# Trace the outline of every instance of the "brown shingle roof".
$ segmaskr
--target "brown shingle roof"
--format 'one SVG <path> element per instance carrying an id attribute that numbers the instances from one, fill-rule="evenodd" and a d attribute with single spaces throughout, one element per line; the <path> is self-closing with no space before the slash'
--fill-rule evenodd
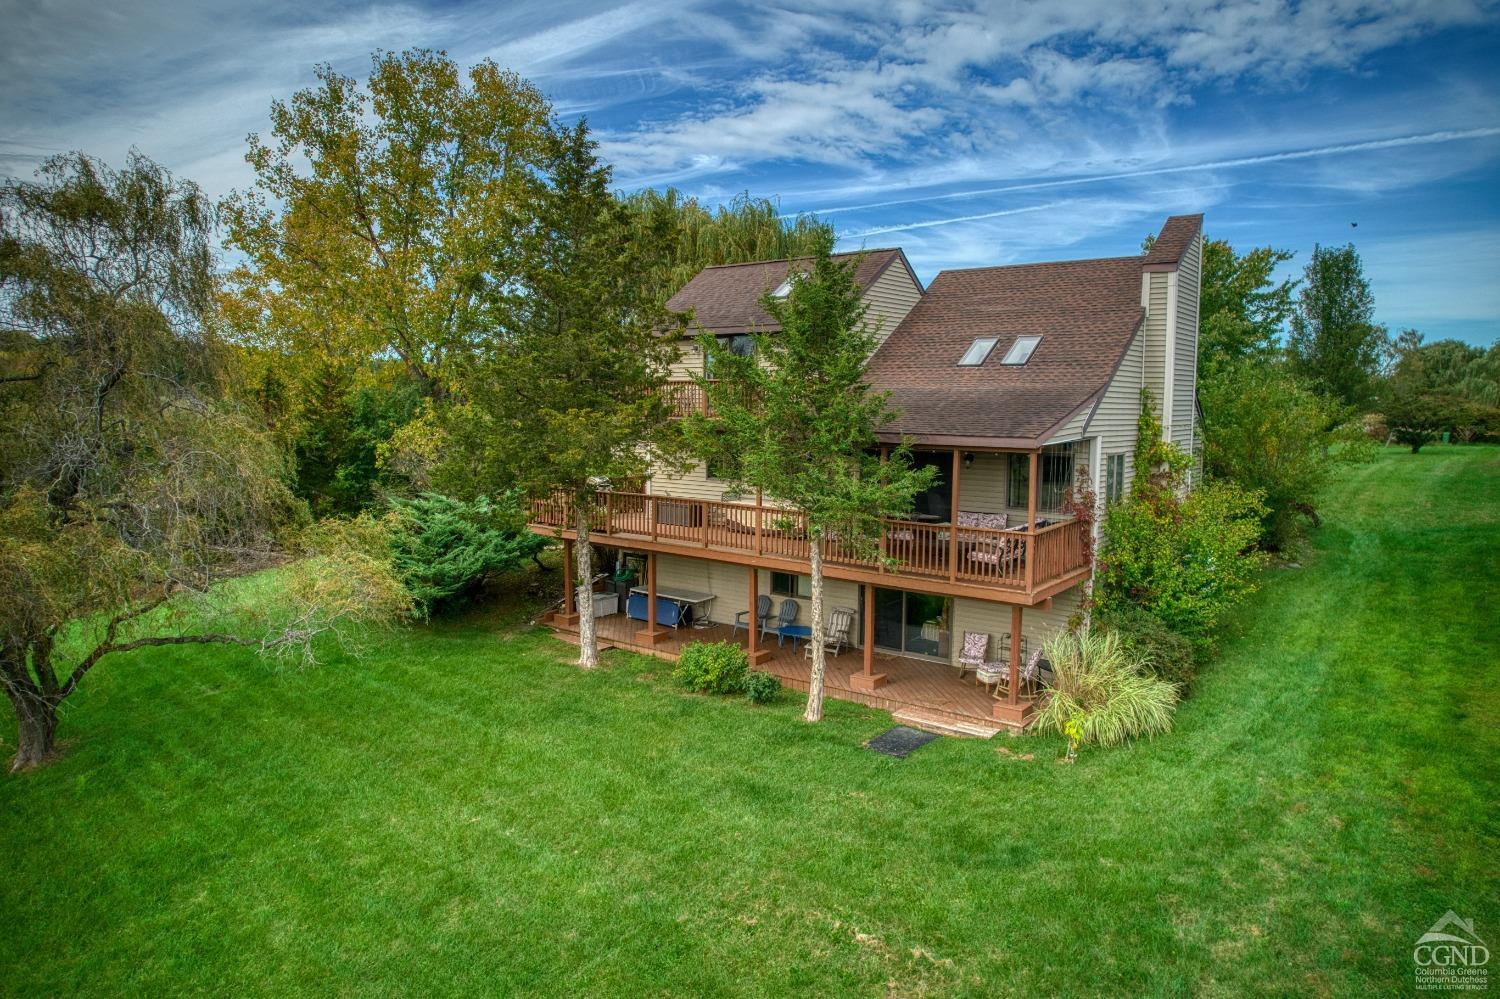
<path id="1" fill-rule="evenodd" d="M 668 301 L 667 307 L 675 312 L 693 311 L 697 325 L 716 333 L 772 332 L 780 328 L 760 305 L 760 299 L 781 284 L 792 271 L 805 272 L 810 268 L 811 257 L 788 260 L 708 267 L 701 271 Z M 900 248 L 865 250 L 853 276 L 862 289 L 868 289 L 889 266 L 898 261 L 909 269 Z M 834 259 L 841 260 L 859 256 L 855 253 L 834 254 Z"/>
<path id="2" fill-rule="evenodd" d="M 1183 253 L 1202 229 L 1203 214 L 1169 217 L 1142 264 L 1153 269 L 1169 267 L 1178 263 Z"/>
<path id="3" fill-rule="evenodd" d="M 1002 447 L 1036 446 L 1100 394 L 1109 382 L 1141 322 L 1141 256 L 948 271 L 938 274 L 922 299 L 872 358 L 867 372 L 872 386 L 890 392 L 901 417 L 879 435 L 885 440 L 908 436 L 926 443 Z M 1041 342 L 1025 365 L 1001 365 L 1007 349 L 1022 335 L 1041 335 Z M 957 362 L 972 342 L 983 335 L 1000 338 L 982 365 L 961 368 Z"/>

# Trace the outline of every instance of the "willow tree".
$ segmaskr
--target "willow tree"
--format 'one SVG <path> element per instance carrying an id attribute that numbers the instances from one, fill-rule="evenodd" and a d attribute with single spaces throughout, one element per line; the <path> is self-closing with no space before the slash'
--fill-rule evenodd
<path id="1" fill-rule="evenodd" d="M 314 554 L 287 568 L 274 588 L 221 584 L 278 560 L 299 508 L 284 484 L 280 451 L 255 422 L 225 400 L 232 356 L 215 335 L 212 210 L 200 192 L 137 154 L 118 172 L 77 153 L 47 161 L 36 180 L 0 186 L 0 450 L 0 681 L 17 717 L 16 770 L 38 765 L 54 755 L 59 707 L 103 660 L 149 646 L 235 643 L 266 653 L 311 654 L 316 635 L 401 612 L 407 600 L 373 531 L 324 528 Z"/>
<path id="2" fill-rule="evenodd" d="M 450 386 L 451 360 L 474 336 L 497 325 L 496 311 L 519 272 L 519 245 L 529 226 L 548 141 L 550 105 L 535 87 L 487 60 L 464 72 L 442 52 L 376 53 L 366 89 L 327 66 L 317 68 L 318 86 L 272 104 L 270 137 L 251 136 L 247 159 L 256 172 L 255 186 L 228 198 L 223 207 L 230 245 L 244 253 L 247 264 L 232 273 L 242 323 L 255 339 L 305 358 L 322 353 L 347 362 L 393 356 L 428 395 L 442 395 Z"/>
<path id="3" fill-rule="evenodd" d="M 716 378 L 697 380 L 708 396 L 714 417 L 697 416 L 687 422 L 686 435 L 700 454 L 721 460 L 738 487 L 749 487 L 799 508 L 804 515 L 810 562 L 813 661 L 805 719 L 811 722 L 821 720 L 825 670 L 824 566 L 829 543 L 866 558 L 878 552 L 884 518 L 908 513 L 916 494 L 930 485 L 936 469 L 911 467 L 906 447 L 897 448 L 881 463 L 876 433 L 898 415 L 888 406 L 888 393 L 873 391 L 864 379 L 864 367 L 878 341 L 853 275 L 857 260 L 834 261 L 826 251 L 816 255 L 810 269 L 782 300 L 767 294 L 761 304 L 780 327 L 779 332 L 755 336 L 753 353 L 740 356 L 707 334 L 698 339 Z"/>
<path id="4" fill-rule="evenodd" d="M 520 244 L 520 273 L 503 324 L 473 341 L 470 360 L 462 370 L 464 400 L 436 409 L 428 425 L 436 431 L 427 448 L 439 458 L 432 478 L 437 487 L 456 493 L 497 491 L 517 485 L 533 496 L 559 496 L 571 506 L 579 596 L 584 602 L 580 628 L 580 666 L 597 666 L 597 640 L 586 597 L 594 572 L 589 536 L 601 484 L 644 475 L 674 454 L 666 406 L 657 391 L 666 379 L 682 324 L 666 313 L 646 278 L 663 258 L 670 230 L 665 224 L 643 225 L 636 210 L 610 194 L 610 169 L 599 161 L 584 122 L 572 128 L 559 128 L 549 143 L 545 187 L 535 202 L 535 221 Z M 424 445 L 411 441 L 425 428 L 417 427 L 405 440 L 417 451 Z"/>
<path id="5" fill-rule="evenodd" d="M 664 255 L 647 277 L 658 300 L 664 302 L 706 266 L 808 257 L 831 249 L 836 238 L 832 226 L 807 213 L 787 218 L 774 201 L 742 194 L 714 209 L 705 208 L 699 201 L 671 187 L 661 192 L 649 189 L 627 196 L 626 202 L 637 211 L 638 224 L 644 231 L 666 225 L 668 234 Z"/>

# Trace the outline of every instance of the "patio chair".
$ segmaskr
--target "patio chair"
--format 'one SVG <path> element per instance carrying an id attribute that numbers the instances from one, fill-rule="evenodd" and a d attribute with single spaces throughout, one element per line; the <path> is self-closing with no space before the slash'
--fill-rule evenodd
<path id="1" fill-rule="evenodd" d="M 1050 687 L 1052 671 L 1048 662 L 1043 658 L 1044 650 L 1039 647 L 1027 658 L 1020 671 L 1019 677 L 1022 688 L 1030 688 L 1034 693 L 1045 687 Z"/>
<path id="2" fill-rule="evenodd" d="M 977 670 L 984 665 L 990 639 L 988 633 L 965 632 L 962 647 L 956 663 L 959 670 L 959 679 L 963 679 L 966 672 L 970 669 Z"/>
<path id="3" fill-rule="evenodd" d="M 851 642 L 851 634 L 855 611 L 851 608 L 840 607 L 833 609 L 825 629 L 824 649 L 836 656 Z M 812 654 L 812 643 L 809 642 L 805 651 L 805 656 L 810 658 Z"/>
<path id="4" fill-rule="evenodd" d="M 773 604 L 772 598 L 766 594 L 762 594 L 757 597 L 753 626 L 760 628 L 762 635 L 766 630 L 766 626 L 772 612 Z M 731 635 L 731 639 L 736 635 L 738 630 L 743 627 L 747 630 L 747 635 L 752 624 L 749 620 L 751 612 L 747 610 L 736 613 Z"/>
<path id="5" fill-rule="evenodd" d="M 782 601 L 777 616 L 775 626 L 771 624 L 769 617 L 763 620 L 761 626 L 761 635 L 776 634 L 780 637 L 780 631 L 783 627 L 790 626 L 796 619 L 800 611 L 800 607 L 796 600 L 788 598 Z"/>
<path id="6" fill-rule="evenodd" d="M 1008 633 L 1003 635 L 1000 644 L 1000 656 L 996 661 L 986 663 L 983 671 L 975 673 L 979 682 L 987 685 L 995 696 L 999 697 L 1002 687 L 1008 691 L 1009 683 L 1009 654 L 1011 637 Z M 1027 643 L 1024 635 L 1021 639 L 1021 654 L 1022 660 L 1019 677 L 1023 688 L 1027 683 L 1027 675 L 1028 661 L 1026 655 Z M 1032 658 L 1032 662 L 1040 658 L 1040 650 L 1036 656 Z"/>

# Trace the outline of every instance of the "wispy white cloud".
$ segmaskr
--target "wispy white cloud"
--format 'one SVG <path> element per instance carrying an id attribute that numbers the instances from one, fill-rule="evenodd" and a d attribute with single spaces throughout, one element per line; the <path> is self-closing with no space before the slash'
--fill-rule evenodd
<path id="1" fill-rule="evenodd" d="M 1325 146 L 1309 149 L 1292 150 L 1196 163 L 1181 164 L 991 187 L 922 195 L 854 205 L 824 206 L 812 210 L 821 216 L 858 211 L 866 211 L 912 204 L 1100 183 L 1172 174 L 1219 170 L 1422 145 L 1439 144 L 1500 136 L 1500 125 L 1477 128 L 1441 131 Z"/>

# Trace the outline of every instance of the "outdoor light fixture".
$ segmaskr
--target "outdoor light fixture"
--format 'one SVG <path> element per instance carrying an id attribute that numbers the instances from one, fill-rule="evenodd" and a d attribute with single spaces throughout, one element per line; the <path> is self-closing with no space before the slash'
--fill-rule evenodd
<path id="1" fill-rule="evenodd" d="M 971 452 L 965 452 L 962 456 L 963 467 L 968 470 L 972 465 L 974 461 L 974 454 Z"/>

